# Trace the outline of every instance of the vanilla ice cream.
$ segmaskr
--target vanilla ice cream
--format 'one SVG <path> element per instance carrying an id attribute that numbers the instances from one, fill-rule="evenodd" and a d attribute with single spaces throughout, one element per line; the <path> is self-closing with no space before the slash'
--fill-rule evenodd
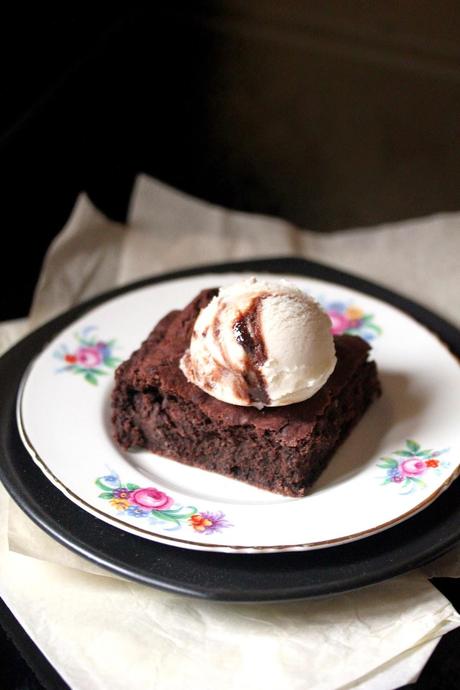
<path id="1" fill-rule="evenodd" d="M 261 407 L 268 406 L 282 406 L 302 401 L 313 396 L 325 383 L 334 369 L 336 362 L 330 319 L 310 296 L 286 280 L 262 280 L 250 278 L 223 288 L 199 314 L 195 323 L 189 348 L 181 359 L 180 366 L 187 379 L 217 399 L 236 405 Z"/>

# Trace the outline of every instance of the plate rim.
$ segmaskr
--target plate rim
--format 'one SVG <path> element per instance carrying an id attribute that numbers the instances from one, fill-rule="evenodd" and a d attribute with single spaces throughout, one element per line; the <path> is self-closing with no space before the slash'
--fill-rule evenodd
<path id="1" fill-rule="evenodd" d="M 60 315 L 24 338 L 0 359 L 0 369 L 8 362 L 10 391 L 9 400 L 11 404 L 11 386 L 15 389 L 14 406 L 16 401 L 17 385 L 30 361 L 29 350 L 38 354 L 54 336 L 73 321 L 95 307 L 117 296 L 148 285 L 206 273 L 261 271 L 296 275 L 331 282 L 360 291 L 395 306 L 421 323 L 440 338 L 454 355 L 460 356 L 460 333 L 456 327 L 422 306 L 381 286 L 358 277 L 318 263 L 291 257 L 280 257 L 200 266 L 146 278 L 106 292 Z M 460 520 L 458 531 L 448 534 L 433 548 L 425 547 L 423 554 L 415 555 L 384 571 L 364 574 L 352 582 L 342 577 L 335 582 L 305 583 L 300 589 L 287 583 L 282 591 L 276 588 L 239 592 L 232 587 L 220 591 L 214 586 L 199 587 L 186 581 L 180 583 L 154 574 L 150 576 L 141 568 L 110 558 L 110 553 L 96 553 L 76 535 L 59 528 L 49 511 L 36 504 L 22 485 L 11 457 L 10 466 L 0 465 L 0 477 L 13 498 L 38 525 L 61 543 L 89 559 L 126 577 L 172 591 L 228 601 L 272 601 L 325 595 L 356 588 L 404 572 L 445 552 L 460 539 Z M 348 548 L 350 543 L 302 552 L 256 553 L 234 553 L 199 551 L 192 552 L 210 557 L 221 556 L 240 559 L 285 558 L 290 555 L 313 554 L 326 550 L 334 557 L 333 550 Z M 0 417 L 0 450 L 5 457 L 6 428 L 14 434 L 15 421 L 6 414 Z M 138 539 L 155 548 L 192 553 L 191 550 L 161 544 L 126 533 L 130 539 Z M 119 533 L 119 529 L 101 521 L 72 503 L 75 510 Z M 403 525 L 408 525 L 406 521 L 379 533 L 388 535 Z M 451 493 L 459 482 L 455 482 L 443 495 Z M 443 499 L 441 495 L 423 514 Z M 366 538 L 365 542 L 381 535 L 377 534 Z M 409 519 L 410 523 L 418 518 L 420 513 Z M 14 360 L 13 372 L 9 361 Z M 49 484 L 50 480 L 43 475 L 44 480 Z M 359 540 L 354 544 L 362 544 L 364 540 Z M 64 501 L 71 503 L 63 494 Z"/>

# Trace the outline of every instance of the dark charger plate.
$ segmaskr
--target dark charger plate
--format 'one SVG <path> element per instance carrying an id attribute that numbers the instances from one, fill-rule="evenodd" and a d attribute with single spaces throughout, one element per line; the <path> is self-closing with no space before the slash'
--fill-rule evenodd
<path id="1" fill-rule="evenodd" d="M 112 572 L 145 584 L 178 593 L 216 600 L 237 602 L 276 601 L 326 596 L 355 589 L 390 578 L 426 563 L 447 551 L 460 540 L 460 480 L 456 482 L 425 510 L 401 524 L 373 536 L 350 543 L 312 551 L 272 554 L 231 554 L 191 550 L 169 546 L 138 537 L 107 524 L 81 509 L 55 488 L 31 459 L 20 439 L 16 422 L 16 401 L 19 384 L 28 364 L 56 334 L 87 311 L 116 296 L 142 286 L 201 273 L 256 271 L 306 276 L 340 284 L 371 295 L 406 312 L 439 336 L 455 355 L 460 356 L 460 332 L 450 324 L 424 308 L 388 290 L 351 275 L 302 259 L 280 258 L 206 266 L 160 276 L 109 292 L 71 310 L 48 323 L 21 341 L 0 359 L 0 380 L 2 384 L 2 405 L 0 413 L 0 478 L 16 503 L 45 531 L 65 546 Z"/>

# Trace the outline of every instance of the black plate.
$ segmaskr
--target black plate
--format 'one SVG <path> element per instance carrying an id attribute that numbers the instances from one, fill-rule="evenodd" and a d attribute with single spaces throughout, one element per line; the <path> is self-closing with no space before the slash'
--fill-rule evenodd
<path id="1" fill-rule="evenodd" d="M 115 296 L 146 285 L 207 272 L 258 271 L 301 275 L 337 283 L 369 294 L 402 309 L 438 335 L 456 355 L 460 356 L 460 331 L 422 307 L 396 294 L 358 278 L 312 262 L 291 258 L 282 258 L 209 266 L 168 274 L 114 290 L 73 309 L 45 325 L 21 341 L 0 359 L 0 380 L 2 384 L 2 408 L 0 412 L 0 478 L 15 501 L 37 524 L 58 541 L 82 556 L 122 576 L 169 591 L 222 601 L 276 601 L 325 596 L 351 590 L 395 576 L 429 561 L 447 551 L 460 540 L 460 480 L 456 482 L 424 511 L 401 524 L 378 534 L 356 542 L 313 551 L 277 554 L 230 554 L 189 550 L 152 542 L 115 528 L 79 508 L 54 487 L 30 458 L 19 437 L 15 412 L 17 392 L 24 371 L 31 360 L 56 334 L 87 311 Z"/>

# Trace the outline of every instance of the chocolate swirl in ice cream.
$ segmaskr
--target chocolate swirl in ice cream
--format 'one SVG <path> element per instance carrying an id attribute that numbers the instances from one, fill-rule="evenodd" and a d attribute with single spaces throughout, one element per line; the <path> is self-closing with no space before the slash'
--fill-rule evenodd
<path id="1" fill-rule="evenodd" d="M 266 381 L 261 371 L 263 365 L 267 359 L 267 355 L 264 337 L 261 325 L 261 312 L 263 295 L 260 295 L 253 300 L 248 309 L 237 318 L 233 325 L 233 330 L 236 340 L 246 353 L 246 369 L 242 374 L 247 386 L 247 394 L 248 404 L 255 403 L 260 403 L 264 405 L 269 405 L 270 399 L 268 394 Z"/>

